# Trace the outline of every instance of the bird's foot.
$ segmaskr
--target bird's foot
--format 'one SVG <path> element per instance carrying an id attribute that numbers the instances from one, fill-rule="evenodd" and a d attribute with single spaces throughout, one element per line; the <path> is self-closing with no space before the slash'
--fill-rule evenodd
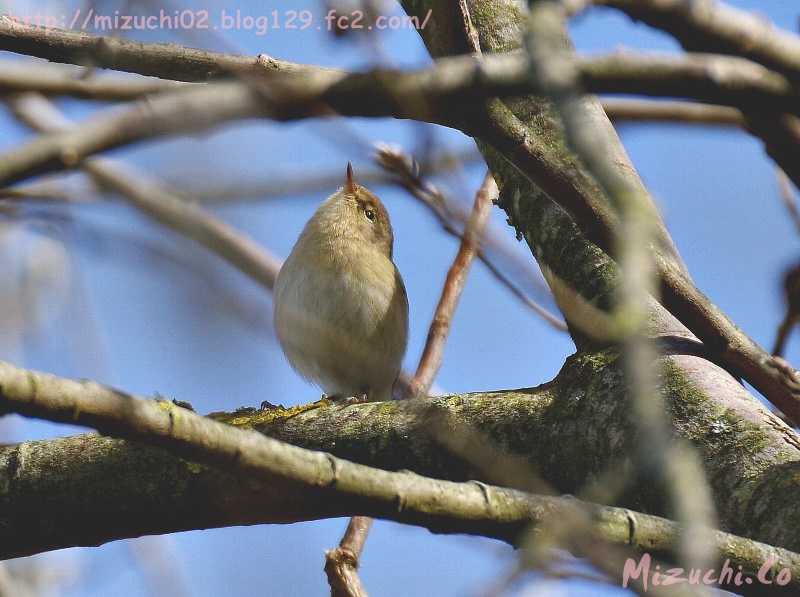
<path id="1" fill-rule="evenodd" d="M 345 398 L 342 402 L 343 404 L 348 405 L 357 404 L 361 404 L 369 401 L 369 397 L 367 393 L 364 393 L 357 396 L 353 396 Z"/>

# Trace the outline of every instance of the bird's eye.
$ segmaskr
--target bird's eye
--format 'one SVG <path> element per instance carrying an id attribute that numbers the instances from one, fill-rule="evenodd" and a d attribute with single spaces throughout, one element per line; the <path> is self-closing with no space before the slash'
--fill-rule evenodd
<path id="1" fill-rule="evenodd" d="M 370 221 L 374 221 L 375 217 L 375 213 L 374 210 L 370 209 L 365 209 L 365 215 Z"/>

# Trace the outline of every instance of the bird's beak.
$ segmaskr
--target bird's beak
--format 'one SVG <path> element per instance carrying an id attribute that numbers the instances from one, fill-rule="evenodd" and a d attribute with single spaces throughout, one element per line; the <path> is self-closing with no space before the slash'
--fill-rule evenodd
<path id="1" fill-rule="evenodd" d="M 346 177 L 345 190 L 349 193 L 355 193 L 357 186 L 353 179 L 353 171 L 352 166 L 350 162 L 348 162 L 346 170 Z"/>

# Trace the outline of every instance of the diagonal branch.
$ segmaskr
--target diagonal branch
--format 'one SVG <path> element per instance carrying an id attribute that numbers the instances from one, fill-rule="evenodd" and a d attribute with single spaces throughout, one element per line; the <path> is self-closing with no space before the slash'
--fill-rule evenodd
<path id="1" fill-rule="evenodd" d="M 687 3 L 676 0 L 598 0 L 594 3 L 613 7 L 625 12 L 634 19 L 639 19 L 674 36 L 687 51 L 710 52 L 744 57 L 784 75 L 795 85 L 800 81 L 800 37 L 774 27 L 768 22 L 714 0 L 697 0 Z M 800 144 L 800 122 L 795 116 L 781 115 L 780 112 L 792 112 L 792 109 L 778 110 L 776 115 L 762 106 L 753 105 L 745 113 L 748 129 L 764 140 L 767 152 L 800 188 L 800 160 L 797 149 Z"/>
<path id="2" fill-rule="evenodd" d="M 479 251 L 480 239 L 489 216 L 490 210 L 497 192 L 497 187 L 491 174 L 487 173 L 475 197 L 473 208 L 465 228 L 458 251 L 448 271 L 442 291 L 431 322 L 423 351 L 414 376 L 410 384 L 410 397 L 420 397 L 427 394 L 441 365 L 445 345 L 455 310 L 466 283 L 467 275 L 472 261 Z"/>
<path id="3" fill-rule="evenodd" d="M 251 239 L 197 206 L 177 197 L 140 172 L 135 172 L 112 160 L 101 158 L 93 158 L 83 162 L 82 167 L 99 186 L 109 188 L 121 194 L 129 204 L 157 222 L 193 240 L 215 253 L 258 283 L 269 290 L 273 288 L 281 262 Z M 50 132 L 69 131 L 73 125 L 54 106 L 41 96 L 23 94 L 8 99 L 9 104 L 19 119 L 36 130 Z"/>
<path id="4" fill-rule="evenodd" d="M 633 19 L 641 21 L 670 33 L 689 51 L 700 51 L 738 55 L 762 64 L 769 68 L 783 73 L 796 81 L 800 81 L 800 37 L 776 27 L 764 19 L 716 0 L 694 0 L 689 3 L 682 0 L 588 0 L 592 4 L 615 8 L 625 12 Z"/>

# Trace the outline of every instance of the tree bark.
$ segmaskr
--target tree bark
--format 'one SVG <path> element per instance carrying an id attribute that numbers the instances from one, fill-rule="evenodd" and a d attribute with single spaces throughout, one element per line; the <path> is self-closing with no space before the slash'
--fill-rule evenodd
<path id="1" fill-rule="evenodd" d="M 141 443 L 90 434 L 0 448 L 0 558 L 77 545 L 95 545 L 119 538 L 192 529 L 259 523 L 284 523 L 356 514 L 365 514 L 425 526 L 437 531 L 482 534 L 513 542 L 521 527 L 477 520 L 445 523 L 396 506 L 388 509 L 320 489 L 312 490 L 279 480 L 268 484 L 188 461 Z M 429 410 L 412 401 L 213 414 L 213 418 L 241 427 L 251 427 L 278 439 L 386 470 L 408 470 L 440 479 L 497 481 L 498 462 L 487 468 L 480 465 L 482 454 L 453 453 L 444 446 L 463 430 L 473 430 L 489 439 L 506 457 L 529 464 L 530 470 L 562 492 L 573 494 L 613 466 L 627 467 L 641 437 L 624 399 L 624 372 L 615 349 L 570 357 L 556 379 L 537 388 L 452 396 L 431 400 Z M 677 344 L 662 358 L 667 404 L 678 437 L 691 441 L 700 451 L 715 497 L 722 529 L 800 552 L 800 514 L 794 504 L 800 469 L 800 446 L 792 433 L 721 370 L 708 367 L 702 357 L 690 354 L 697 346 Z M 651 479 L 630 478 L 621 504 L 644 512 L 665 513 L 665 501 Z M 431 413 L 446 415 L 447 431 L 431 423 Z"/>

